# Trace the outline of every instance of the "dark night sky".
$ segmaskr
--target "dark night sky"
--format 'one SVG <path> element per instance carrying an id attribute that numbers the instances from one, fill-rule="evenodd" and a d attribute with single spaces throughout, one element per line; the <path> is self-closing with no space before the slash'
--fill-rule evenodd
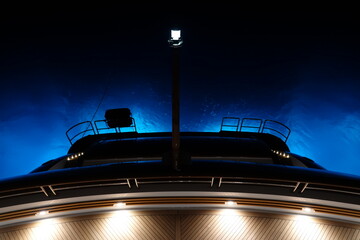
<path id="1" fill-rule="evenodd" d="M 171 27 L 180 27 L 183 32 L 184 44 L 181 50 L 181 131 L 218 131 L 223 116 L 270 118 L 285 123 L 293 130 L 288 143 L 292 152 L 312 158 L 327 169 L 352 174 L 360 175 L 360 95 L 360 58 L 358 17 L 355 13 L 304 11 L 241 11 L 213 6 L 204 10 L 178 10 L 174 12 L 169 9 L 124 6 L 49 6 L 29 5 L 20 7 L 14 6 L 3 10 L 0 26 L 1 31 L 0 48 L 1 109 L 0 120 L 0 178 L 24 174 L 35 168 L 44 161 L 66 154 L 69 144 L 64 133 L 69 127 L 80 121 L 91 120 L 100 101 L 104 97 L 94 119 L 103 119 L 104 110 L 111 108 L 130 107 L 137 122 L 139 132 L 171 130 L 171 51 L 167 43 Z"/>

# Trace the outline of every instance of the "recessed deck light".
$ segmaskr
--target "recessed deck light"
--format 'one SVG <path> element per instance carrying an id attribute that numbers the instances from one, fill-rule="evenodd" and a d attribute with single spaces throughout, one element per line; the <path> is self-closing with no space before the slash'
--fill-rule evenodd
<path id="1" fill-rule="evenodd" d="M 312 213 L 316 211 L 312 208 L 306 207 L 305 207 L 301 209 L 303 210 L 302 211 L 306 213 Z"/>
<path id="2" fill-rule="evenodd" d="M 49 214 L 49 211 L 47 211 L 43 210 L 45 211 L 40 211 L 35 214 L 35 216 L 44 216 Z"/>
<path id="3" fill-rule="evenodd" d="M 290 155 L 287 153 L 276 150 L 271 150 L 272 152 L 280 156 L 280 157 L 289 158 L 290 158 Z"/>
<path id="4" fill-rule="evenodd" d="M 82 152 L 74 154 L 72 154 L 72 155 L 67 157 L 67 161 L 70 161 L 78 158 L 84 155 L 84 153 Z"/>
<path id="5" fill-rule="evenodd" d="M 230 206 L 235 206 L 238 204 L 234 201 L 227 201 L 226 200 L 225 205 Z"/>
<path id="6" fill-rule="evenodd" d="M 117 202 L 119 203 L 115 203 L 113 206 L 117 208 L 122 208 L 126 206 L 126 203 L 122 202 Z"/>

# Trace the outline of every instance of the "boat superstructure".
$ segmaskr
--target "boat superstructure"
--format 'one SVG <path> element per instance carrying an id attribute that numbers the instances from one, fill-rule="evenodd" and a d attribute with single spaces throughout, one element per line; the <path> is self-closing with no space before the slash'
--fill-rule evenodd
<path id="1" fill-rule="evenodd" d="M 221 123 L 219 132 L 184 132 L 180 134 L 181 145 L 178 169 L 173 169 L 171 149 L 172 133 L 137 133 L 134 119 L 130 117 L 125 125 L 109 123 L 109 119 L 78 124 L 67 132 L 71 146 L 67 155 L 47 162 L 28 175 L 2 180 L 0 192 L 0 236 L 5 239 L 21 234 L 35 237 L 42 223 L 51 224 L 51 231 L 43 233 L 56 239 L 100 239 L 97 237 L 135 239 L 198 239 L 241 238 L 245 236 L 256 236 L 251 239 L 288 239 L 317 234 L 320 239 L 334 239 L 333 236 L 350 236 L 354 239 L 360 239 L 360 181 L 358 177 L 327 171 L 310 159 L 292 153 L 286 143 L 291 130 L 277 121 L 248 118 L 243 119 L 226 117 Z"/>
<path id="2" fill-rule="evenodd" d="M 310 159 L 292 153 L 286 143 L 291 131 L 288 127 L 276 121 L 254 118 L 224 117 L 220 124 L 219 132 L 180 132 L 179 89 L 179 49 L 183 43 L 180 30 L 173 31 L 169 43 L 173 50 L 173 75 L 172 132 L 139 133 L 130 110 L 125 108 L 107 110 L 103 120 L 81 122 L 70 128 L 66 134 L 71 146 L 66 155 L 46 162 L 27 175 L 0 180 L 0 239 L 212 239 L 360 239 L 360 177 L 327 171 Z"/>

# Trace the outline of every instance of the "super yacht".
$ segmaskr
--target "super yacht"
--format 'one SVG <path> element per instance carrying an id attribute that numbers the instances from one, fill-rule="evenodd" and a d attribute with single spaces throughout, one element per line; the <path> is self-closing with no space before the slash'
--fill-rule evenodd
<path id="1" fill-rule="evenodd" d="M 92 122 L 88 121 L 77 124 L 68 130 L 67 136 L 71 145 L 67 154 L 44 163 L 29 174 L 2 180 L 0 184 L 0 239 L 218 239 L 360 239 L 360 177 L 328 171 L 308 158 L 292 153 L 286 143 L 291 129 L 276 121 L 251 118 L 225 117 L 219 125 L 219 132 L 180 132 L 181 144 L 178 161 L 175 168 L 172 150 L 172 132 L 138 133 L 129 108 L 109 109 L 105 115 L 106 119 Z"/>
<path id="2" fill-rule="evenodd" d="M 179 121 L 178 76 L 178 51 L 182 42 L 178 31 L 169 42 L 174 49 L 173 88 L 173 132 L 138 132 L 131 110 L 125 107 L 106 110 L 103 119 L 77 123 L 66 132 L 70 147 L 67 154 L 46 162 L 29 173 L 0 181 L 0 239 L 184 239 L 360 239 L 360 177 L 327 170 L 309 158 L 292 153 L 287 143 L 292 131 L 285 125 L 275 120 L 234 116 L 224 116 L 217 132 L 180 132 Z"/>

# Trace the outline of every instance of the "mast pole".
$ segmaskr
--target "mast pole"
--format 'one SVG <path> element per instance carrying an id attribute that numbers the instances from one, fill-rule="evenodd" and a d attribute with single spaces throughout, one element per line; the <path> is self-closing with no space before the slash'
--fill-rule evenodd
<path id="1" fill-rule="evenodd" d="M 180 64 L 180 48 L 182 44 L 181 34 L 180 30 L 171 30 L 171 37 L 169 41 L 171 47 L 173 48 L 172 53 L 172 166 L 174 170 L 179 170 L 180 150 L 180 75 L 180 70 L 179 72 Z"/>

